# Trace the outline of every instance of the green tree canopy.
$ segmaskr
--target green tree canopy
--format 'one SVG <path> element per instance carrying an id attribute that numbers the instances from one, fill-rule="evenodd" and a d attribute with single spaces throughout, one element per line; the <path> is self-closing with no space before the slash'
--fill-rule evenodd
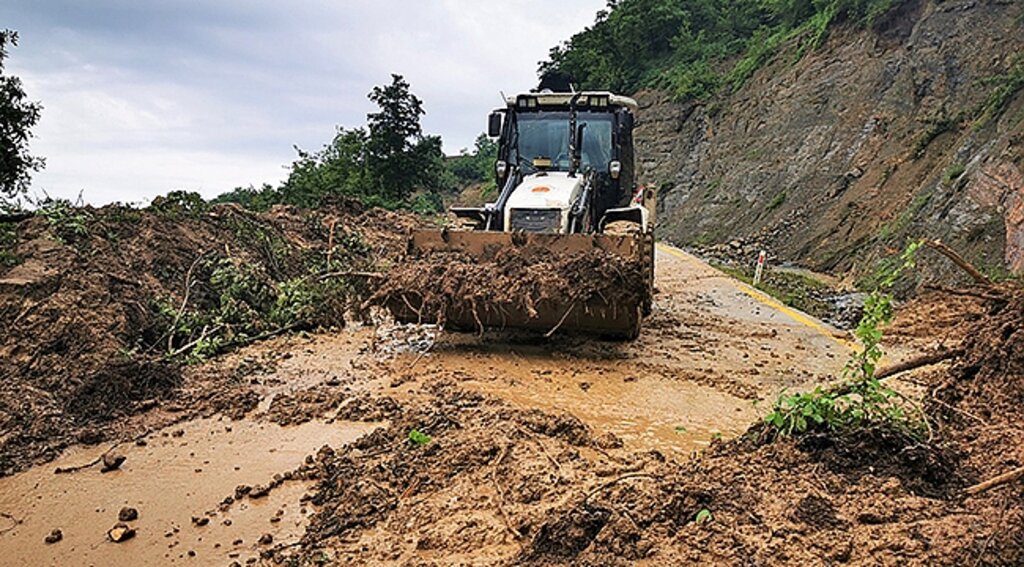
<path id="1" fill-rule="evenodd" d="M 338 128 L 332 141 L 320 150 L 313 152 L 295 148 L 298 156 L 291 166 L 288 178 L 278 187 L 238 188 L 217 198 L 217 202 L 234 202 L 261 209 L 280 203 L 313 208 L 331 196 L 342 196 L 356 198 L 370 205 L 437 211 L 442 207 L 440 193 L 454 189 L 454 177 L 446 166 L 440 137 L 423 134 L 419 119 L 424 113 L 421 100 L 411 93 L 409 84 L 399 75 L 393 75 L 390 85 L 374 87 L 368 97 L 379 106 L 379 111 L 367 115 L 367 126 L 357 128 Z"/>
<path id="2" fill-rule="evenodd" d="M 458 182 L 462 185 L 479 182 L 486 181 L 492 178 L 494 174 L 493 168 L 498 155 L 498 144 L 490 138 L 485 133 L 481 133 L 475 141 L 473 150 L 463 149 L 458 156 L 450 158 L 450 169 Z"/>
<path id="3" fill-rule="evenodd" d="M 788 40 L 800 41 L 800 54 L 823 40 L 830 25 L 845 20 L 864 26 L 903 0 L 610 0 L 606 9 L 598 12 L 595 23 L 550 51 L 549 60 L 541 64 L 540 75 L 556 71 L 571 74 L 583 88 L 612 90 L 628 94 L 649 86 L 667 89 L 680 98 L 701 98 L 711 95 L 724 85 L 740 86 L 757 68 L 768 60 L 778 46 Z"/>
<path id="4" fill-rule="evenodd" d="M 39 103 L 28 101 L 20 78 L 5 74 L 4 61 L 8 57 L 7 46 L 16 46 L 18 41 L 18 33 L 10 30 L 2 30 L 0 34 L 0 200 L 13 198 L 27 190 L 33 172 L 38 171 L 44 166 L 43 158 L 30 156 L 28 144 L 31 129 L 39 120 L 42 108 Z"/>
<path id="5" fill-rule="evenodd" d="M 419 119 L 424 113 L 421 100 L 410 92 L 410 86 L 402 76 L 393 74 L 391 85 L 374 87 L 369 96 L 370 100 L 377 104 L 381 111 L 367 115 L 369 133 L 366 145 L 366 163 L 377 194 L 389 199 L 400 200 L 408 198 L 419 183 L 431 181 L 423 170 L 430 168 L 434 150 L 440 153 L 440 141 L 423 137 Z"/>

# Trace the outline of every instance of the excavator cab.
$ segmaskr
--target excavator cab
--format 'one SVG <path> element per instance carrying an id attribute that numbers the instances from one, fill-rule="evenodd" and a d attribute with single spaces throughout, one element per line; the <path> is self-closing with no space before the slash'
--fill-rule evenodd
<path id="1" fill-rule="evenodd" d="M 631 99 L 605 92 L 557 93 L 523 93 L 508 99 L 506 108 L 495 111 L 490 115 L 488 133 L 499 140 L 499 151 L 495 167 L 495 183 L 501 190 L 496 201 L 479 208 L 455 208 L 451 211 L 458 217 L 470 221 L 464 226 L 477 230 L 512 232 L 518 230 L 564 234 L 601 234 L 610 223 L 633 223 L 637 232 L 649 232 L 649 213 L 644 205 L 648 195 L 636 187 L 633 144 L 634 114 L 638 105 Z"/>

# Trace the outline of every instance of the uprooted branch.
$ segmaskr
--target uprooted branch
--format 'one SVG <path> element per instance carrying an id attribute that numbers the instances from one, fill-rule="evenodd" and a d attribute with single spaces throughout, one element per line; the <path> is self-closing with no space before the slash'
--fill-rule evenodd
<path id="1" fill-rule="evenodd" d="M 945 361 L 956 357 L 964 353 L 959 348 L 929 353 L 886 367 L 880 369 L 875 373 L 875 378 L 880 379 L 888 378 L 907 371 Z"/>
<path id="2" fill-rule="evenodd" d="M 1007 484 L 1019 479 L 1024 478 L 1024 467 L 1020 467 L 1000 475 L 988 480 L 969 487 L 964 490 L 965 495 L 976 495 L 1001 485 Z"/>
<path id="3" fill-rule="evenodd" d="M 925 240 L 925 245 L 939 252 L 951 260 L 952 262 L 965 271 L 978 283 L 985 286 L 992 286 L 992 281 L 971 264 L 964 259 L 959 253 L 940 241 L 936 240 Z"/>

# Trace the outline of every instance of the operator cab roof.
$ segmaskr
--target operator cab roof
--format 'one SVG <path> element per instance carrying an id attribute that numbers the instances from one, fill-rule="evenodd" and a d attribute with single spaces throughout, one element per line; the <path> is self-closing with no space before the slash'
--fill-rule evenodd
<path id="1" fill-rule="evenodd" d="M 579 95 L 577 105 L 582 108 L 592 107 L 597 108 L 612 106 L 625 108 L 634 113 L 638 111 L 638 104 L 634 99 L 604 91 L 585 91 L 577 93 L 553 92 L 529 92 L 507 97 L 506 102 L 509 108 L 521 107 L 525 109 L 531 109 L 541 107 L 567 107 L 573 97 Z"/>

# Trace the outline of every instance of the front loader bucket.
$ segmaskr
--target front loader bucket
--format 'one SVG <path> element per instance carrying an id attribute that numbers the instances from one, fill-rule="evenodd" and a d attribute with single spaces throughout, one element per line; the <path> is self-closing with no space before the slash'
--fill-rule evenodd
<path id="1" fill-rule="evenodd" d="M 536 303 L 532 313 L 484 304 L 477 304 L 471 309 L 454 305 L 440 316 L 423 313 L 415 299 L 391 297 L 385 304 L 398 321 L 409 323 L 436 323 L 440 318 L 446 329 L 461 331 L 472 331 L 484 329 L 523 329 L 548 333 L 554 331 L 572 331 L 631 339 L 639 334 L 641 319 L 649 307 L 650 295 L 653 285 L 653 237 L 649 235 L 569 235 L 538 233 L 513 233 L 474 231 L 431 230 L 413 232 L 408 243 L 407 256 L 413 260 L 439 253 L 456 253 L 482 264 L 495 261 L 498 253 L 515 247 L 527 258 L 531 249 L 540 249 L 557 254 L 570 254 L 597 249 L 616 255 L 628 264 L 636 264 L 644 273 L 643 289 L 624 293 L 611 293 L 568 305 L 544 299 Z"/>

